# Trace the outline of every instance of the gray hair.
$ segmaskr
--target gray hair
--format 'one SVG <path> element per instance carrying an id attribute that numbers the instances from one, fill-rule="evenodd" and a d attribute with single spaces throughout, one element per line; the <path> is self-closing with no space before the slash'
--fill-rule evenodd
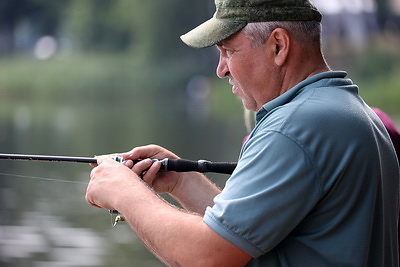
<path id="1" fill-rule="evenodd" d="M 272 31 L 278 28 L 282 28 L 288 31 L 299 44 L 306 47 L 312 44 L 316 44 L 320 45 L 321 41 L 321 23 L 314 21 L 276 21 L 272 22 L 261 22 L 251 23 L 247 24 L 243 30 L 244 34 L 250 39 L 255 47 L 256 47 L 266 42 Z"/>

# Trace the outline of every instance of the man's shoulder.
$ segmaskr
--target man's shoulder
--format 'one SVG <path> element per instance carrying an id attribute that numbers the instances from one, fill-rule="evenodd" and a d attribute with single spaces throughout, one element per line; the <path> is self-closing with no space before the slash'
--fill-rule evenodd
<path id="1" fill-rule="evenodd" d="M 355 114 L 348 107 L 351 103 L 346 104 L 345 102 L 348 101 L 349 97 L 344 102 L 344 98 L 340 93 L 332 92 L 325 92 L 330 90 L 335 92 L 335 89 L 319 88 L 312 88 L 302 93 L 291 101 L 275 108 L 265 115 L 259 123 L 265 127 L 279 131 L 284 131 L 299 127 L 310 129 L 317 129 L 321 130 L 321 127 L 327 126 L 333 124 L 339 124 L 351 119 Z"/>

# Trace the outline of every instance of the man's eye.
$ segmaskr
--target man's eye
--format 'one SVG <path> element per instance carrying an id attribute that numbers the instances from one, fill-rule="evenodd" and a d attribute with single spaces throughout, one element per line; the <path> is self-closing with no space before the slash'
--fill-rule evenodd
<path id="1" fill-rule="evenodd" d="M 228 50 L 230 49 L 226 50 L 226 54 L 229 56 L 231 56 L 234 52 L 234 50 Z"/>

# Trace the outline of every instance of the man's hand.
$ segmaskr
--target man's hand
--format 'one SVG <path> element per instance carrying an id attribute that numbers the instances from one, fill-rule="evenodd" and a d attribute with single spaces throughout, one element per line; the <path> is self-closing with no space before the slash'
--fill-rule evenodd
<path id="1" fill-rule="evenodd" d="M 144 160 L 134 165 L 131 170 L 125 163 L 120 163 L 114 160 L 109 156 L 101 156 L 97 158 L 97 166 L 91 171 L 89 184 L 87 188 L 86 197 L 86 201 L 93 206 L 113 210 L 116 202 L 119 198 L 118 196 L 122 195 L 126 190 L 133 190 L 131 189 L 139 184 L 137 183 L 142 183 L 140 175 L 146 172 L 145 176 L 153 176 L 158 172 L 159 164 L 152 164 L 152 160 Z"/>
<path id="2" fill-rule="evenodd" d="M 180 182 L 181 178 L 184 174 L 173 172 L 166 172 L 162 171 L 158 172 L 161 166 L 160 162 L 156 161 L 152 164 L 150 168 L 142 173 L 139 172 L 143 169 L 142 160 L 135 164 L 133 162 L 137 160 L 148 159 L 145 161 L 152 159 L 157 159 L 161 160 L 165 158 L 174 159 L 178 159 L 179 157 L 166 149 L 156 145 L 150 145 L 146 146 L 137 147 L 128 152 L 121 155 L 126 161 L 127 166 L 132 168 L 133 171 L 140 176 L 142 176 L 144 182 L 145 182 L 157 192 L 160 193 L 172 193 L 173 191 Z"/>

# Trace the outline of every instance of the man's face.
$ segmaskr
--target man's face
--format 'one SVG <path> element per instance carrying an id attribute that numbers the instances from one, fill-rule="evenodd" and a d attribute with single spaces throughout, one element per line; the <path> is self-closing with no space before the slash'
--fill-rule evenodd
<path id="1" fill-rule="evenodd" d="M 275 78 L 277 74 L 277 68 L 274 63 L 274 51 L 268 48 L 268 41 L 264 44 L 253 48 L 250 39 L 241 31 L 216 45 L 220 53 L 219 63 L 216 71 L 219 78 L 229 77 L 229 82 L 232 86 L 232 92 L 241 98 L 244 106 L 247 110 L 257 111 L 267 102 L 273 99 L 279 95 L 278 88 L 276 88 Z"/>

